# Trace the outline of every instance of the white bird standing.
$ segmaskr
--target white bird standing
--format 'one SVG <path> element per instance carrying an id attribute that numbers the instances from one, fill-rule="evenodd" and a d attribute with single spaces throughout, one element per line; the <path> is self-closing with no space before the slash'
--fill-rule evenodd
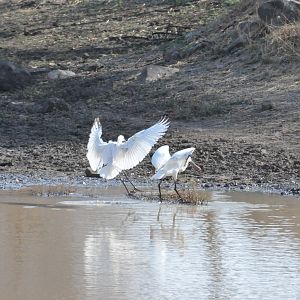
<path id="1" fill-rule="evenodd" d="M 93 171 L 97 171 L 101 177 L 109 180 L 114 178 L 122 171 L 130 169 L 139 164 L 146 156 L 159 139 L 165 134 L 169 126 L 169 122 L 167 118 L 164 117 L 158 122 L 152 126 L 136 133 L 126 141 L 123 135 L 119 135 L 116 141 L 105 142 L 102 138 L 102 127 L 98 117 L 96 118 L 92 127 L 87 147 L 87 156 L 90 166 Z M 130 194 L 123 180 L 121 180 L 127 191 Z"/>
<path id="2" fill-rule="evenodd" d="M 182 198 L 178 191 L 176 186 L 177 182 L 178 174 L 185 171 L 190 162 L 194 168 L 198 171 L 202 171 L 202 167 L 199 166 L 194 163 L 191 157 L 192 153 L 196 150 L 194 147 L 184 149 L 176 152 L 171 156 L 169 152 L 169 145 L 164 145 L 157 149 L 153 155 L 151 161 L 155 169 L 155 174 L 150 179 L 156 179 L 160 180 L 158 185 L 159 193 L 159 197 L 162 201 L 161 192 L 161 184 L 163 179 L 170 176 L 173 177 L 174 183 L 174 189 L 178 196 L 182 199 Z"/>

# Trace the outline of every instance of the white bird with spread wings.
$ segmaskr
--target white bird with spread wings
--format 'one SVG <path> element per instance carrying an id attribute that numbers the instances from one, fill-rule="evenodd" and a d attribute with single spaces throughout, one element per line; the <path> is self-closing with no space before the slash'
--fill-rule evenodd
<path id="1" fill-rule="evenodd" d="M 165 134 L 169 126 L 169 122 L 167 118 L 164 117 L 158 122 L 152 126 L 136 133 L 126 141 L 123 135 L 119 135 L 116 141 L 105 142 L 102 138 L 102 127 L 98 117 L 96 118 L 92 127 L 87 147 L 87 158 L 93 171 L 97 171 L 102 178 L 109 179 L 115 178 L 120 172 L 131 169 L 140 163 L 146 156 L 159 139 Z M 127 188 L 123 181 L 122 182 L 128 192 Z"/>

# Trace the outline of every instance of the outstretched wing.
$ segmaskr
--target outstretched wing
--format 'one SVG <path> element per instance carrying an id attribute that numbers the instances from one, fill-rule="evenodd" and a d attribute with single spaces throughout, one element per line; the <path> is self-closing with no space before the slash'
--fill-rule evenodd
<path id="1" fill-rule="evenodd" d="M 180 158 L 186 159 L 187 157 L 192 155 L 195 150 L 195 147 L 189 147 L 191 148 L 186 148 L 178 151 L 176 152 L 172 155 L 172 159 L 182 159 Z"/>
<path id="2" fill-rule="evenodd" d="M 151 149 L 160 138 L 165 134 L 170 124 L 167 118 L 162 118 L 159 122 L 152 126 L 135 134 L 124 143 L 120 146 L 113 160 L 113 164 L 117 166 L 123 170 L 127 170 L 132 168 L 138 164 L 144 159 Z"/>
<path id="3" fill-rule="evenodd" d="M 99 118 L 95 118 L 95 120 L 90 132 L 89 139 L 87 147 L 88 152 L 87 153 L 87 157 L 92 170 L 96 171 L 98 168 L 102 167 L 105 162 L 108 158 L 108 150 L 107 146 L 108 144 L 102 140 L 101 135 L 102 137 L 102 127 Z"/>
<path id="4" fill-rule="evenodd" d="M 153 155 L 151 159 L 152 164 L 155 168 L 156 171 L 166 164 L 166 163 L 171 157 L 169 151 L 169 146 L 167 145 L 165 145 L 158 148 Z"/>

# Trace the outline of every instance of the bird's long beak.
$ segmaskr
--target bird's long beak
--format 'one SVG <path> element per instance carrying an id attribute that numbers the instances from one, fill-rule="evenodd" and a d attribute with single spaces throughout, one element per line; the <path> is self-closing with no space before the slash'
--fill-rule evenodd
<path id="1" fill-rule="evenodd" d="M 200 166 L 196 164 L 192 159 L 191 161 L 191 165 L 195 170 L 199 172 L 203 172 L 204 170 L 204 168 L 201 164 Z"/>

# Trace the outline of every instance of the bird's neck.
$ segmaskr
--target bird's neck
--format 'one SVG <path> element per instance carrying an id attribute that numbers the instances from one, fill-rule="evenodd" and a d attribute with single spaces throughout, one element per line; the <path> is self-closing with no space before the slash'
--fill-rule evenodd
<path id="1" fill-rule="evenodd" d="M 117 143 L 120 144 L 124 143 L 125 141 L 125 139 L 123 135 L 119 135 L 117 139 Z"/>
<path id="2" fill-rule="evenodd" d="M 183 171 L 187 168 L 189 163 L 190 163 L 191 159 L 190 155 L 186 160 L 185 164 L 183 168 Z"/>

